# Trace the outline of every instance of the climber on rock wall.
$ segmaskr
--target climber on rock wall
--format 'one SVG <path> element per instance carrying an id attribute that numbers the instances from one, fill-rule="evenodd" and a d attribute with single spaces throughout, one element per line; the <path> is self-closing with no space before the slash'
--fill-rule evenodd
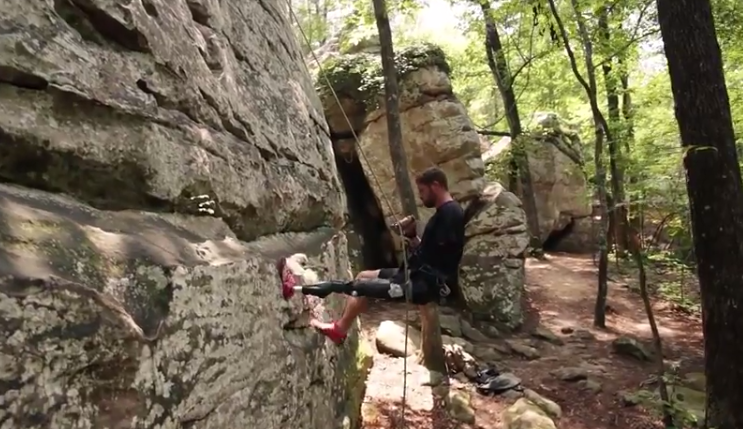
<path id="1" fill-rule="evenodd" d="M 285 299 L 289 299 L 297 292 L 324 298 L 333 293 L 341 293 L 349 296 L 341 319 L 329 323 L 313 319 L 310 325 L 338 344 L 342 344 L 356 317 L 366 309 L 369 297 L 393 301 L 409 301 L 419 306 L 438 301 L 441 296 L 446 296 L 457 282 L 459 265 L 463 254 L 465 221 L 464 210 L 449 194 L 447 177 L 440 168 L 431 167 L 415 178 L 421 203 L 428 208 L 436 208 L 436 212 L 428 222 L 421 238 L 417 237 L 415 219 L 409 216 L 400 222 L 406 240 L 409 244 L 410 251 L 407 262 L 408 273 L 402 268 L 387 268 L 359 272 L 354 281 L 329 281 L 306 285 L 298 285 L 285 257 L 276 264 L 282 279 L 282 292 Z"/>

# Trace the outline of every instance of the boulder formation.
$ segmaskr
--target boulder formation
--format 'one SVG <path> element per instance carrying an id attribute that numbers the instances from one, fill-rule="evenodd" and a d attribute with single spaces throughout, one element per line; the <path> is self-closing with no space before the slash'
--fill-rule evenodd
<path id="1" fill-rule="evenodd" d="M 526 145 L 527 155 L 537 207 L 541 235 L 541 239 L 547 249 L 552 250 L 579 252 L 589 250 L 596 245 L 597 228 L 592 217 L 593 210 L 585 174 L 582 169 L 583 159 L 579 134 L 554 113 L 537 113 L 532 121 L 536 125 L 530 130 Z M 506 177 L 510 138 L 506 137 L 488 147 L 483 153 L 483 159 L 488 166 L 491 173 L 502 180 Z"/>
<path id="2" fill-rule="evenodd" d="M 524 283 L 524 252 L 528 243 L 524 214 L 520 200 L 496 183 L 487 181 L 481 154 L 479 137 L 464 107 L 454 94 L 449 76 L 450 68 L 441 49 L 430 44 L 400 50 L 396 58 L 399 75 L 402 132 L 411 178 L 431 166 L 438 166 L 447 173 L 452 195 L 466 207 L 477 200 L 477 208 L 470 207 L 474 214 L 467 228 L 467 243 L 461 267 L 460 292 L 467 309 L 478 318 L 493 319 L 513 327 L 521 322 L 521 297 Z M 339 55 L 325 63 L 316 80 L 333 140 L 337 166 L 348 196 L 349 209 L 362 243 L 365 265 L 378 267 L 397 263 L 394 240 L 387 226 L 402 215 L 401 203 L 397 192 L 388 143 L 383 94 L 383 81 L 379 56 L 363 53 Z M 424 223 L 432 214 L 433 210 L 418 206 Z"/>
<path id="3" fill-rule="evenodd" d="M 280 1 L 149 0 L 128 3 L 94 0 L 25 1 L 1 0 L 3 35 L 0 39 L 0 264 L 0 427 L 49 428 L 303 428 L 354 427 L 361 401 L 352 399 L 364 377 L 357 336 L 351 336 L 347 347 L 337 348 L 305 325 L 308 311 L 323 315 L 339 311 L 339 301 L 281 300 L 274 260 L 296 252 L 307 254 L 309 266 L 321 277 L 345 278 L 349 272 L 347 240 L 341 230 L 346 200 L 332 162 L 332 151 L 320 104 Z"/>

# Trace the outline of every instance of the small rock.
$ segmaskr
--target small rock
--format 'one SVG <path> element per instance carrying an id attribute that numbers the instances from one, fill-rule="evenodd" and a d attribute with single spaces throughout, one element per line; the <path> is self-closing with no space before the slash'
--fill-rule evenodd
<path id="1" fill-rule="evenodd" d="M 560 406 L 552 400 L 546 398 L 534 391 L 530 389 L 525 389 L 523 393 L 525 398 L 529 400 L 546 412 L 550 417 L 559 419 L 562 415 L 562 411 Z"/>
<path id="2" fill-rule="evenodd" d="M 587 379 L 588 375 L 588 370 L 584 368 L 578 367 L 564 367 L 551 371 L 550 373 L 557 378 L 564 381 L 573 382 Z"/>
<path id="3" fill-rule="evenodd" d="M 502 419 L 504 423 L 504 429 L 557 429 L 552 419 L 537 405 L 525 398 L 520 398 L 514 404 L 503 412 Z"/>
<path id="4" fill-rule="evenodd" d="M 595 335 L 589 331 L 584 329 L 579 329 L 581 330 L 576 330 L 573 335 L 573 338 L 583 341 L 591 341 L 596 339 Z"/>
<path id="5" fill-rule="evenodd" d="M 445 335 L 442 335 L 442 342 L 444 346 L 451 345 L 456 345 L 462 348 L 466 352 L 471 354 L 474 350 L 474 346 L 468 341 L 462 338 L 458 338 Z"/>
<path id="6" fill-rule="evenodd" d="M 517 354 L 530 360 L 539 359 L 540 355 L 539 351 L 535 348 L 531 346 L 517 340 L 505 340 L 513 352 Z"/>
<path id="7" fill-rule="evenodd" d="M 496 342 L 492 344 L 491 343 L 491 347 L 498 352 L 505 355 L 511 353 L 512 351 L 511 347 L 509 346 L 507 342 Z"/>
<path id="8" fill-rule="evenodd" d="M 475 424 L 475 414 L 474 410 L 470 404 L 470 396 L 464 392 L 452 392 L 451 390 L 447 396 L 446 403 L 447 409 L 451 417 L 452 417 L 456 420 L 466 424 Z"/>
<path id="9" fill-rule="evenodd" d="M 440 326 L 443 333 L 450 335 L 454 337 L 462 337 L 463 334 L 462 329 L 462 325 L 460 321 L 460 317 L 457 315 L 439 314 Z"/>
<path id="10" fill-rule="evenodd" d="M 589 378 L 578 382 L 578 386 L 583 390 L 589 391 L 593 393 L 599 393 L 602 389 L 602 384 L 597 381 Z"/>
<path id="11" fill-rule="evenodd" d="M 626 336 L 620 336 L 612 342 L 612 346 L 615 353 L 626 356 L 635 358 L 635 359 L 643 361 L 650 361 L 653 355 L 636 339 Z"/>
<path id="12" fill-rule="evenodd" d="M 490 362 L 499 361 L 503 359 L 503 355 L 493 347 L 484 346 L 478 345 L 479 346 L 474 346 L 474 350 L 472 354 L 477 358 L 481 360 L 486 362 Z"/>
<path id="13" fill-rule="evenodd" d="M 408 328 L 407 351 L 407 355 L 405 352 L 405 325 L 399 322 L 387 320 L 380 323 L 376 335 L 376 345 L 379 352 L 391 355 L 395 357 L 406 357 L 415 355 L 419 350 L 417 346 L 420 342 L 420 333 L 412 327 Z"/>
<path id="14" fill-rule="evenodd" d="M 470 324 L 467 320 L 461 320 L 461 327 L 462 335 L 469 340 L 476 342 L 485 342 L 489 341 L 489 337 L 488 337 Z"/>
<path id="15" fill-rule="evenodd" d="M 538 325 L 531 335 L 537 338 L 551 343 L 557 345 L 562 345 L 564 344 L 563 340 L 546 327 Z"/>
<path id="16" fill-rule="evenodd" d="M 500 394 L 499 397 L 506 399 L 507 401 L 514 402 L 519 399 L 523 397 L 524 397 L 524 391 L 520 389 L 510 389 Z"/>
<path id="17" fill-rule="evenodd" d="M 497 339 L 502 337 L 502 335 L 499 329 L 489 324 L 482 324 L 480 331 L 490 338 L 494 338 Z"/>

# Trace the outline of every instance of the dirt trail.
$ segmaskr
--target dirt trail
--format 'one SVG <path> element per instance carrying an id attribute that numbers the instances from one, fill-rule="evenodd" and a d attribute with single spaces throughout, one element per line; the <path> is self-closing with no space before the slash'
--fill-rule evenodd
<path id="1" fill-rule="evenodd" d="M 562 346 L 540 341 L 538 359 L 526 360 L 512 354 L 506 355 L 498 363 L 500 371 L 510 370 L 523 380 L 523 385 L 554 401 L 562 407 L 563 417 L 555 420 L 557 427 L 566 429 L 651 428 L 662 427 L 655 417 L 638 407 L 627 408 L 621 404 L 617 393 L 624 390 L 636 390 L 652 373 L 652 365 L 616 355 L 612 352 L 611 341 L 621 334 L 650 339 L 650 333 L 639 296 L 617 282 L 610 282 L 606 331 L 592 328 L 592 317 L 595 297 L 596 275 L 590 256 L 551 254 L 543 261 L 529 260 L 527 264 L 526 322 L 522 333 L 511 337 L 533 342 L 528 333 L 539 325 L 548 328 L 565 342 Z M 452 389 L 470 393 L 476 417 L 476 425 L 455 424 L 439 406 L 434 406 L 430 387 L 423 386 L 428 379 L 427 372 L 416 364 L 408 364 L 405 426 L 400 423 L 400 401 L 403 391 L 403 360 L 376 353 L 371 371 L 363 409 L 364 429 L 391 428 L 423 429 L 466 428 L 494 429 L 502 427 L 501 412 L 515 401 L 514 395 L 484 397 L 473 391 L 472 387 L 453 378 Z M 700 370 L 702 347 L 700 320 L 671 312 L 661 303 L 656 306 L 656 316 L 669 360 L 679 360 L 686 370 Z M 382 320 L 405 321 L 405 306 L 376 303 L 362 321 L 363 334 L 374 344 L 376 328 Z M 581 363 L 597 367 L 591 377 L 600 387 L 597 391 L 580 384 L 562 381 L 552 374 L 556 370 L 575 366 Z M 583 332 L 579 337 L 566 332 Z"/>

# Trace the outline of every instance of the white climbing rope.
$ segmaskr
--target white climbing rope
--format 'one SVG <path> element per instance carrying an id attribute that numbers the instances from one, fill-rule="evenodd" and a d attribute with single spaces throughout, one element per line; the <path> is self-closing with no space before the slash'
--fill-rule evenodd
<path id="1" fill-rule="evenodd" d="M 350 120 L 343 107 L 341 102 L 320 61 L 312 48 L 311 43 L 302 26 L 291 4 L 291 0 L 287 0 L 288 8 L 291 17 L 295 22 L 302 36 L 307 47 L 318 67 L 318 74 L 324 78 L 326 84 L 333 96 L 350 130 L 356 145 L 356 149 L 369 167 L 369 171 L 378 188 L 383 200 L 384 200 L 399 230 L 400 237 L 404 237 L 403 228 L 400 221 L 394 214 L 395 212 L 394 207 L 384 190 L 361 146 L 358 136 Z M 408 253 L 406 241 L 403 238 L 402 243 L 403 268 L 405 276 L 405 287 L 408 289 L 406 294 L 405 337 L 404 351 L 403 368 L 403 390 L 401 400 L 401 420 L 403 427 L 407 427 L 405 417 L 407 386 L 407 361 L 411 303 L 410 298 L 412 288 L 410 284 L 410 279 L 408 267 Z"/>

